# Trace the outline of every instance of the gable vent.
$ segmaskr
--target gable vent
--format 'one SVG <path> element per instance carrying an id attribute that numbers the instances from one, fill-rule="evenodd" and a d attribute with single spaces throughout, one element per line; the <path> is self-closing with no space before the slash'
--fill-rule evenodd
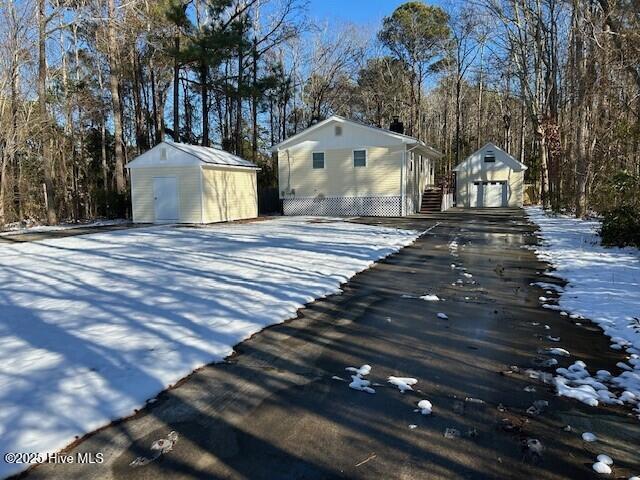
<path id="1" fill-rule="evenodd" d="M 167 160 L 167 154 L 166 147 L 162 146 L 160 150 L 160 161 L 163 162 Z"/>
<path id="2" fill-rule="evenodd" d="M 336 125 L 334 131 L 335 132 L 335 136 L 342 136 L 342 126 Z"/>

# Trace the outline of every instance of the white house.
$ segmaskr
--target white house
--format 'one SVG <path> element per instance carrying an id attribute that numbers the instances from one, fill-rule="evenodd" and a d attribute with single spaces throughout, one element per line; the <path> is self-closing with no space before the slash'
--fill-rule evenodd
<path id="1" fill-rule="evenodd" d="M 125 165 L 130 171 L 133 221 L 139 223 L 169 222 L 174 223 L 207 223 L 252 218 L 258 216 L 257 195 L 257 168 L 255 164 L 224 151 L 213 148 L 164 141 Z"/>
<path id="2" fill-rule="evenodd" d="M 416 213 L 420 208 L 420 203 L 425 186 L 434 183 L 434 163 L 442 154 L 418 139 L 402 134 L 402 124 L 396 120 L 392 126 L 395 131 L 369 126 L 337 116 L 332 116 L 287 139 L 274 147 L 272 151 L 277 153 L 279 189 L 285 215 L 330 215 L 399 216 Z"/>
<path id="3" fill-rule="evenodd" d="M 468 208 L 497 207 L 522 207 L 523 203 L 525 165 L 492 143 L 488 143 L 480 149 L 472 154 L 454 168 L 456 183 L 456 206 Z"/>

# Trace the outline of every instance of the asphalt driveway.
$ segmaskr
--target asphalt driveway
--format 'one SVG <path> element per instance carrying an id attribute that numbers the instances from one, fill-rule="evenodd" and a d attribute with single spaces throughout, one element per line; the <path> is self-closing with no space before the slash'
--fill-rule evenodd
<path id="1" fill-rule="evenodd" d="M 586 321 L 580 326 L 557 312 L 540 308 L 537 297 L 547 294 L 530 282 L 558 280 L 542 275 L 546 267 L 522 246 L 536 242 L 534 230 L 520 210 L 495 210 L 470 214 L 462 211 L 400 219 L 364 219 L 360 221 L 429 231 L 415 243 L 353 278 L 339 294 L 317 301 L 301 311 L 297 319 L 269 328 L 237 346 L 235 355 L 224 363 L 204 367 L 158 397 L 135 416 L 91 434 L 66 452 L 76 459 L 79 452 L 103 455 L 102 463 L 42 464 L 23 475 L 27 478 L 143 479 L 315 479 L 338 478 L 424 479 L 445 478 L 590 478 L 595 455 L 605 452 L 615 459 L 614 475 L 625 478 L 640 472 L 638 421 L 622 409 L 590 407 L 555 396 L 552 388 L 526 375 L 525 369 L 538 366 L 538 349 L 550 346 L 546 334 L 558 335 L 573 357 L 559 360 L 562 367 L 582 358 L 591 368 L 613 370 L 622 356 L 608 348 L 608 340 Z M 346 367 L 371 364 L 375 395 L 348 389 Z M 403 393 L 385 382 L 389 375 L 417 378 L 416 391 Z M 154 459 L 153 443 L 173 432 L 178 436 L 170 451 Z M 425 417 L 414 411 L 421 398 L 433 403 L 433 414 Z M 538 399 L 550 403 L 539 415 L 525 412 Z M 589 445 L 580 439 L 583 431 L 595 432 L 601 440 Z M 535 453 L 524 446 L 529 439 L 538 439 L 543 448 Z M 417 297 L 429 293 L 437 294 L 443 301 L 427 302 Z M 137 457 L 151 461 L 132 466 Z M 437 312 L 447 313 L 448 321 L 437 318 Z"/>

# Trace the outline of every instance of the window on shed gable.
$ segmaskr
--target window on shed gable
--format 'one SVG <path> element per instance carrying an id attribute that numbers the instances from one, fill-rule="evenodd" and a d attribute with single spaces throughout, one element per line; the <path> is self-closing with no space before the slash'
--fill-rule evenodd
<path id="1" fill-rule="evenodd" d="M 312 155 L 313 165 L 313 169 L 322 169 L 325 167 L 324 158 L 324 152 L 314 152 Z"/>
<path id="2" fill-rule="evenodd" d="M 495 155 L 492 151 L 488 151 L 484 156 L 484 162 L 487 163 L 495 163 Z"/>
<path id="3" fill-rule="evenodd" d="M 335 136 L 341 136 L 342 134 L 342 126 L 338 125 L 336 125 L 334 130 Z"/>
<path id="4" fill-rule="evenodd" d="M 353 153 L 353 159 L 354 167 L 366 167 L 367 154 L 366 150 L 354 150 Z"/>

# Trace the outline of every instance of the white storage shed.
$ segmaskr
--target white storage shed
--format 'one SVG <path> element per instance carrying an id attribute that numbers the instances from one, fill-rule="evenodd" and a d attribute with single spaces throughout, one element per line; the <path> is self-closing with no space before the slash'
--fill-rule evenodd
<path id="1" fill-rule="evenodd" d="M 257 166 L 251 162 L 219 149 L 190 145 L 168 141 L 164 141 L 127 164 L 131 180 L 131 196 L 133 219 L 134 223 L 208 223 L 253 218 L 258 216 L 257 193 Z"/>

